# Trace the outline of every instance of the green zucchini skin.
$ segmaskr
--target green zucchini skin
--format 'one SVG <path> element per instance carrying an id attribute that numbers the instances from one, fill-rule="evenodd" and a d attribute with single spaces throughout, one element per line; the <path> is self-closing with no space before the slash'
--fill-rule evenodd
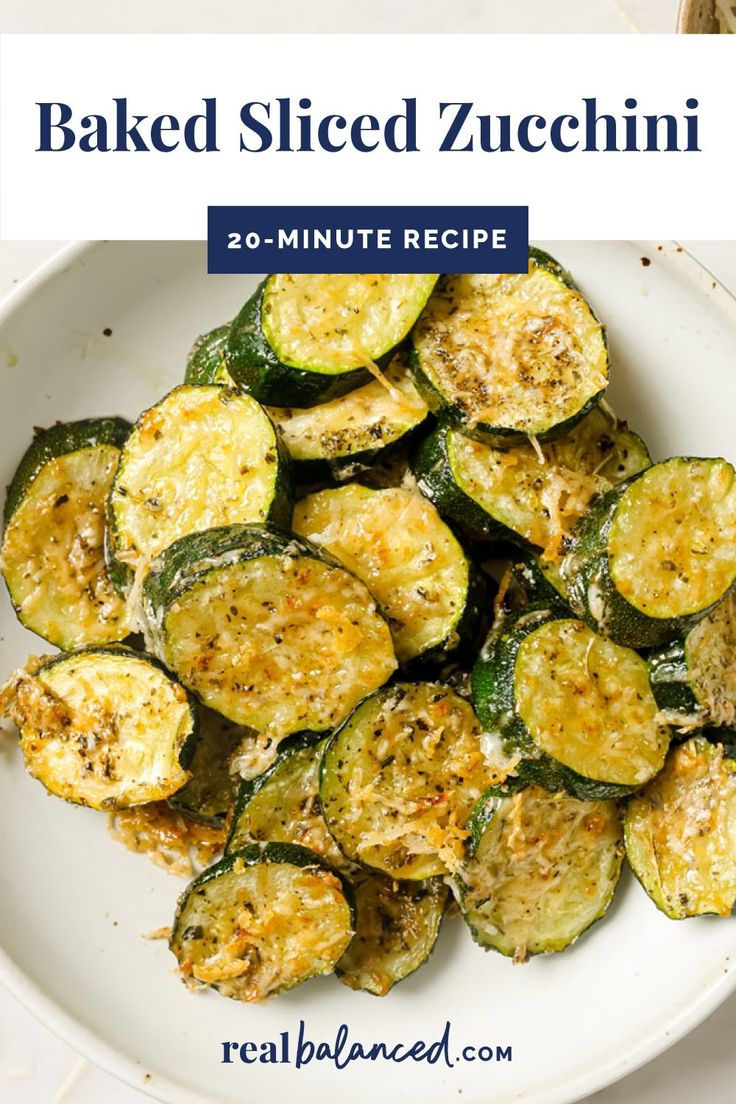
<path id="1" fill-rule="evenodd" d="M 650 682 L 655 699 L 662 710 L 670 711 L 674 713 L 691 716 L 699 712 L 700 707 L 690 682 L 690 674 L 685 652 L 685 644 L 683 640 L 678 640 L 667 646 L 651 652 L 647 658 L 650 675 Z"/>
<path id="2" fill-rule="evenodd" d="M 555 574 L 545 570 L 545 565 L 535 553 L 528 552 L 520 554 L 513 566 L 514 577 L 525 594 L 529 603 L 539 603 L 558 608 L 568 609 L 566 588 L 562 579 L 558 579 Z"/>
<path id="3" fill-rule="evenodd" d="M 121 449 L 132 427 L 129 422 L 120 417 L 102 417 L 57 424 L 39 432 L 24 454 L 8 488 L 4 510 L 4 522 L 6 526 L 25 497 L 32 483 L 43 467 L 52 460 L 70 453 L 102 445 L 111 445 Z"/>
<path id="4" fill-rule="evenodd" d="M 565 792 L 584 801 L 616 799 L 633 792 L 637 787 L 586 778 L 538 749 L 516 708 L 514 689 L 516 657 L 521 644 L 528 635 L 548 622 L 570 617 L 563 606 L 555 608 L 542 604 L 538 606 L 531 605 L 505 617 L 491 633 L 472 670 L 471 683 L 473 706 L 484 730 L 499 732 L 506 754 L 522 753 L 523 757 L 514 768 L 517 778 L 526 785 L 536 785 L 551 792 Z"/>
<path id="5" fill-rule="evenodd" d="M 503 448 L 528 440 L 528 436 L 512 428 L 471 421 L 457 405 L 447 401 L 423 369 L 416 343 L 412 341 L 407 354 L 407 361 L 417 388 L 432 412 L 443 422 L 484 443 Z M 543 433 L 537 434 L 537 439 L 541 442 L 553 440 L 565 434 L 594 409 L 605 393 L 605 386 L 587 401 L 581 409 Z M 552 257 L 544 251 L 534 247 L 529 247 L 529 260 L 552 275 L 562 284 L 573 291 L 582 294 L 569 273 Z M 602 326 L 601 334 L 606 352 L 608 347 L 606 331 Z M 599 321 L 586 299 L 586 303 L 594 320 Z"/>
<path id="6" fill-rule="evenodd" d="M 653 618 L 643 613 L 627 601 L 617 589 L 611 575 L 608 542 L 619 504 L 630 487 L 655 469 L 650 468 L 634 475 L 593 500 L 574 530 L 570 550 L 563 561 L 562 572 L 567 586 L 569 603 L 575 613 L 595 629 L 619 644 L 637 649 L 661 647 L 682 636 L 717 605 L 722 596 L 706 608 L 683 616 Z M 591 597 L 601 607 L 596 613 L 591 604 Z M 690 458 L 676 458 L 689 462 Z"/>
<path id="7" fill-rule="evenodd" d="M 184 382 L 191 385 L 200 385 L 219 384 L 234 386 L 227 367 L 227 342 L 230 330 L 230 323 L 215 328 L 199 337 L 190 352 L 187 361 Z"/>
<path id="8" fill-rule="evenodd" d="M 237 793 L 237 783 L 230 773 L 228 766 L 229 757 L 237 747 L 242 737 L 242 729 L 197 703 L 199 738 L 192 758 L 188 765 L 192 775 L 188 783 L 168 799 L 169 806 L 196 823 L 217 827 L 223 826 L 235 802 Z"/>
<path id="9" fill-rule="evenodd" d="M 227 341 L 228 370 L 237 385 L 263 403 L 274 406 L 307 408 L 337 398 L 370 381 L 372 377 L 367 368 L 359 368 L 335 374 L 317 373 L 283 364 L 276 355 L 265 337 L 262 326 L 263 299 L 271 277 L 266 277 L 233 321 Z M 390 353 L 376 361 L 380 366 L 387 364 Z"/>

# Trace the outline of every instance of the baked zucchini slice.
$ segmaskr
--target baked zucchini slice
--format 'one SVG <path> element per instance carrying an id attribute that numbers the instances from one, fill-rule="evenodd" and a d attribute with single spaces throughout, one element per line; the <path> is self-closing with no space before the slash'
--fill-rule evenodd
<path id="1" fill-rule="evenodd" d="M 566 539 L 594 497 L 651 464 L 645 443 L 624 424 L 597 407 L 561 439 L 535 448 L 529 441 L 509 450 L 497 448 L 473 439 L 446 424 L 436 428 L 420 445 L 411 463 L 421 491 L 433 501 L 442 514 L 460 524 L 470 535 L 485 539 L 508 540 L 526 547 L 543 549 L 547 558 L 559 555 Z"/>
<path id="2" fill-rule="evenodd" d="M 32 663 L 14 675 L 0 699 L 0 707 L 20 729 L 20 745 L 28 771 L 52 793 L 68 801 L 100 810 L 114 810 L 165 799 L 186 784 L 197 735 L 196 707 L 182 686 L 152 657 L 120 645 L 83 648 Z"/>
<path id="3" fill-rule="evenodd" d="M 455 877 L 455 890 L 464 918 L 477 944 L 523 962 L 533 955 L 563 951 L 606 912 L 619 879 L 623 856 L 622 824 L 617 804 L 612 801 L 582 801 L 533 786 L 506 792 L 497 787 L 482 798 L 482 828 L 471 855 L 463 863 Z"/>
<path id="4" fill-rule="evenodd" d="M 480 742 L 481 730 L 470 704 L 449 688 L 437 683 L 399 684 L 384 689 L 361 702 L 328 744 L 321 766 L 320 798 L 327 827 L 347 857 L 395 878 L 418 880 L 452 871 L 458 867 L 468 833 L 465 824 L 476 802 L 493 777 L 484 763 Z"/>
<path id="5" fill-rule="evenodd" d="M 232 323 L 228 343 L 228 371 L 239 386 L 264 403 L 276 406 L 309 407 L 330 401 L 370 381 L 377 368 L 408 335 L 434 289 L 438 274 L 272 274 L 262 283 Z"/>
<path id="6" fill-rule="evenodd" d="M 104 557 L 105 505 L 122 447 L 131 427 L 121 418 L 95 418 L 57 425 L 39 432 L 25 453 L 9 487 L 5 506 L 0 565 L 13 605 L 22 624 L 59 648 L 70 649 L 86 644 L 95 645 L 121 640 L 129 633 L 125 605 L 110 583 Z"/>
<path id="7" fill-rule="evenodd" d="M 230 330 L 230 323 L 215 328 L 199 337 L 190 352 L 187 360 L 184 383 L 197 386 L 219 384 L 232 388 L 237 387 L 227 369 L 227 342 Z"/>
<path id="8" fill-rule="evenodd" d="M 196 823 L 218 827 L 224 826 L 235 804 L 239 787 L 239 780 L 231 771 L 231 757 L 237 753 L 248 731 L 198 703 L 198 728 L 199 736 L 193 757 L 189 765 L 190 780 L 169 799 L 170 806 Z"/>
<path id="9" fill-rule="evenodd" d="M 306 496 L 294 506 L 293 531 L 330 551 L 367 585 L 390 626 L 397 658 L 402 665 L 417 659 L 442 659 L 455 652 L 460 644 L 471 642 L 478 628 L 483 600 L 482 581 L 455 536 L 424 496 L 405 488 L 370 489 L 355 482 L 336 489 L 328 489 Z"/>
<path id="10" fill-rule="evenodd" d="M 251 397 L 221 386 L 181 386 L 140 416 L 123 449 L 110 493 L 109 508 L 108 556 L 112 580 L 121 591 L 131 586 L 137 571 L 147 571 L 155 557 L 182 536 L 231 523 L 267 522 L 289 526 L 292 502 L 288 458 L 275 428 L 263 409 Z"/>
<path id="11" fill-rule="evenodd" d="M 736 722 L 736 594 L 732 591 L 714 610 L 695 625 L 683 639 L 649 654 L 650 679 L 655 698 L 662 709 L 672 714 L 672 724 L 694 723 L 698 726 L 734 726 Z"/>
<path id="12" fill-rule="evenodd" d="M 614 641 L 637 648 L 660 646 L 685 632 L 726 596 L 736 579 L 736 471 L 726 460 L 676 457 L 653 466 L 595 500 L 575 530 L 573 546 L 563 565 L 570 603 L 578 614 Z"/>
<path id="13" fill-rule="evenodd" d="M 594 633 L 587 625 L 562 611 L 531 607 L 504 617 L 489 637 L 472 671 L 473 702 L 484 731 L 497 737 L 505 754 L 519 756 L 515 768 L 518 777 L 554 792 L 563 790 L 585 801 L 618 797 L 645 784 L 662 767 L 670 739 L 670 729 L 660 721 L 658 707 L 650 688 L 646 662 L 636 653 Z"/>
<path id="14" fill-rule="evenodd" d="M 142 609 L 153 651 L 205 704 L 227 718 L 278 741 L 303 730 L 327 732 L 342 722 L 359 700 L 383 684 L 397 667 L 389 629 L 364 583 L 314 545 L 286 533 L 256 525 L 233 525 L 183 537 L 163 553 L 142 585 Z"/>
<path id="15" fill-rule="evenodd" d="M 448 888 L 440 878 L 419 882 L 398 882 L 379 874 L 364 874 L 353 882 L 356 916 L 354 937 L 336 966 L 337 977 L 348 987 L 384 997 L 395 984 L 407 977 L 427 961 L 434 947 L 445 910 L 449 893 Z"/>
<path id="16" fill-rule="evenodd" d="M 241 783 L 231 829 L 225 848 L 225 854 L 239 850 L 251 843 L 267 841 L 299 844 L 318 854 L 334 868 L 348 874 L 356 868 L 347 861 L 328 831 L 322 814 L 319 793 L 319 770 L 328 737 L 318 738 L 311 733 L 301 733 L 284 742 L 277 761 L 258 778 Z"/>
<path id="17" fill-rule="evenodd" d="M 189 984 L 209 986 L 228 998 L 256 1003 L 316 976 L 331 973 L 353 936 L 353 912 L 348 885 L 313 852 L 294 844 L 267 843 L 249 846 L 222 859 L 194 880 L 179 899 L 169 946 L 178 961 L 180 974 Z"/>
<path id="18" fill-rule="evenodd" d="M 503 447 L 523 442 L 527 438 L 550 439 L 567 431 L 599 402 L 608 384 L 608 357 L 604 330 L 569 275 L 547 254 L 531 249 L 527 274 L 451 274 L 443 276 L 413 331 L 409 364 L 419 389 L 431 409 L 451 425 L 478 440 Z"/>
<path id="19" fill-rule="evenodd" d="M 705 914 L 730 915 L 736 901 L 736 763 L 723 745 L 696 735 L 673 748 L 661 773 L 627 803 L 624 822 L 627 857 L 634 873 L 658 908 L 673 920 Z"/>

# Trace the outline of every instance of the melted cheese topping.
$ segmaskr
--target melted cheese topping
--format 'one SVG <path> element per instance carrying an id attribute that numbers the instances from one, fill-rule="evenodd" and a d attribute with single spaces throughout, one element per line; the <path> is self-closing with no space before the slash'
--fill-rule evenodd
<path id="1" fill-rule="evenodd" d="M 296 843 L 308 848 L 321 856 L 334 868 L 346 872 L 353 870 L 353 865 L 347 861 L 327 829 L 322 813 L 319 795 L 319 768 L 326 741 L 322 741 L 317 745 L 297 750 L 287 755 L 242 810 L 227 849 L 231 852 L 255 842 L 273 842 Z"/>
<path id="2" fill-rule="evenodd" d="M 145 854 L 153 864 L 176 876 L 190 878 L 215 861 L 222 854 L 227 829 L 194 823 L 175 810 L 165 800 L 116 811 L 109 816 L 109 831 L 113 839 L 134 853 Z"/>
<path id="3" fill-rule="evenodd" d="M 564 541 L 595 496 L 648 465 L 649 458 L 639 438 L 597 408 L 561 439 L 544 445 L 523 444 L 509 450 L 496 449 L 452 430 L 447 434 L 447 451 L 454 479 L 464 492 L 492 517 L 532 544 L 542 548 L 547 559 L 561 554 Z"/>
<path id="4" fill-rule="evenodd" d="M 290 455 L 296 460 L 336 460 L 389 445 L 401 438 L 408 430 L 421 423 L 427 415 L 427 407 L 417 392 L 407 371 L 397 359 L 384 374 L 394 390 L 392 395 L 380 381 L 376 380 L 337 399 L 308 409 L 268 408 L 270 416 L 280 429 Z"/>
<path id="5" fill-rule="evenodd" d="M 514 686 L 517 709 L 538 748 L 586 778 L 629 786 L 642 785 L 662 767 L 670 738 L 669 728 L 658 722 L 658 709 L 650 687 L 646 662 L 633 651 L 599 636 L 579 620 L 561 619 L 548 622 L 524 638 L 516 657 Z"/>
<path id="6" fill-rule="evenodd" d="M 686 657 L 692 688 L 709 724 L 733 726 L 736 722 L 736 595 L 732 592 L 708 616 L 704 618 L 688 633 L 685 643 Z"/>
<path id="7" fill-rule="evenodd" d="M 448 404 L 460 409 L 470 425 L 481 423 L 534 435 L 543 433 L 577 414 L 607 384 L 608 364 L 602 329 L 582 296 L 561 283 L 555 276 L 531 262 L 528 275 L 463 274 L 443 277 L 415 329 L 413 338 L 423 372 Z"/>
<path id="8" fill-rule="evenodd" d="M 123 639 L 130 630 L 126 619 L 125 604 L 112 588 L 104 560 L 105 505 L 120 452 L 112 445 L 102 445 L 65 454 L 48 462 L 35 477 L 24 498 L 12 516 L 3 537 L 1 567 L 14 603 L 23 624 L 60 648 L 71 649 L 83 644 L 102 644 Z"/>
<path id="9" fill-rule="evenodd" d="M 126 443 L 112 490 L 111 507 L 114 520 L 110 537 L 115 558 L 134 569 L 149 564 L 162 551 L 184 535 L 227 524 L 265 521 L 268 516 L 276 491 L 279 464 L 274 429 L 264 411 L 254 399 L 219 386 L 181 386 L 142 415 Z"/>
<path id="10" fill-rule="evenodd" d="M 266 556 L 213 570 L 167 610 L 164 626 L 165 663 L 210 707 L 239 724 L 247 725 L 277 741 L 302 729 L 327 730 L 341 722 L 360 699 L 383 684 L 397 666 L 389 631 L 364 584 L 343 570 L 308 556 Z"/>
<path id="11" fill-rule="evenodd" d="M 447 896 L 447 888 L 441 883 L 433 881 L 421 883 L 399 882 L 377 875 L 363 876 L 354 887 L 357 918 L 355 936 L 337 965 L 337 971 L 341 981 L 352 989 L 365 991 L 384 997 L 393 986 L 423 964 L 430 953 L 438 934 Z"/>
<path id="12" fill-rule="evenodd" d="M 459 864 L 468 833 L 465 826 L 473 806 L 492 779 L 481 750 L 480 727 L 470 705 L 452 691 L 437 684 L 400 684 L 372 697 L 359 708 L 326 751 L 321 791 L 324 813 L 329 829 L 349 856 L 394 877 L 420 879 L 454 870 Z"/>
<path id="13" fill-rule="evenodd" d="M 277 274 L 270 278 L 263 298 L 262 325 L 267 341 L 282 363 L 326 374 L 334 374 L 361 367 L 366 367 L 399 344 L 410 330 L 432 291 L 437 278 L 435 274 Z"/>
<path id="14" fill-rule="evenodd" d="M 627 855 L 635 872 L 658 907 L 674 919 L 709 913 L 729 916 L 736 901 L 736 764 L 724 756 L 722 746 L 709 743 L 701 736 L 683 742 L 670 753 L 664 770 L 644 790 L 629 801 L 626 813 L 626 837 Z"/>
<path id="15" fill-rule="evenodd" d="M 250 866 L 236 862 L 234 869 L 204 883 L 186 899 L 172 944 L 182 976 L 217 989 L 222 995 L 246 1002 L 257 1002 L 317 975 L 331 973 L 352 937 L 350 912 L 338 878 L 326 871 L 268 862 Z"/>
<path id="16" fill-rule="evenodd" d="M 450 638 L 465 608 L 470 569 L 461 547 L 432 504 L 420 495 L 401 488 L 371 490 L 356 483 L 334 490 L 327 490 L 308 496 L 296 505 L 293 518 L 294 531 L 329 550 L 367 585 L 389 622 L 397 656 L 400 662 L 405 662 Z"/>
<path id="17" fill-rule="evenodd" d="M 59 797 L 97 809 L 116 809 L 166 798 L 181 788 L 190 776 L 179 764 L 179 756 L 193 729 L 193 716 L 184 690 L 150 661 L 129 656 L 93 652 L 70 656 L 32 674 L 23 670 L 16 675 L 13 697 L 6 710 L 20 730 L 20 744 L 29 772 Z"/>
<path id="18" fill-rule="evenodd" d="M 736 579 L 736 481 L 733 467 L 725 461 L 676 458 L 654 466 L 627 489 L 617 507 L 608 538 L 609 567 L 617 591 L 638 610 L 652 618 L 675 618 L 705 610 L 723 597 Z"/>
<path id="19" fill-rule="evenodd" d="M 499 801 L 473 858 L 465 863 L 458 874 L 463 885 L 462 906 L 469 923 L 477 932 L 481 941 L 522 962 L 532 954 L 561 951 L 605 911 L 617 883 L 622 857 L 620 816 L 614 802 L 584 802 L 559 794 L 550 794 L 536 787 L 530 787 Z"/>

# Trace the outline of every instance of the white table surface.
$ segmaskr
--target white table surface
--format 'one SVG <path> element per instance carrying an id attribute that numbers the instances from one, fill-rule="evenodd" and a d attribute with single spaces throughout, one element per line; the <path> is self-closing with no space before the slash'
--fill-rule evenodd
<path id="1" fill-rule="evenodd" d="M 144 1104 L 148 1097 L 127 1087 L 87 1063 L 36 1020 L 0 987 L 0 1100 L 5 1104 L 104 1104 Z M 688 1037 L 641 1070 L 588 1100 L 598 1104 L 691 1104 L 697 1100 L 708 1100 L 710 1104 L 732 1104 L 734 1097 L 732 1057 L 736 1035 L 736 994 Z M 58 243 L 0 243 L 0 298 L 58 248 Z M 736 242 L 691 242 L 684 245 L 736 294 Z"/>

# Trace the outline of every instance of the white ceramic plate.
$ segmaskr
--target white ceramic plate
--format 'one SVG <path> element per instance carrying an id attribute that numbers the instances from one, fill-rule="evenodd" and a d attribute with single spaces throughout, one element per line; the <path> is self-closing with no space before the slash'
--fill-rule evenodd
<path id="1" fill-rule="evenodd" d="M 108 839 L 104 817 L 51 799 L 25 773 L 11 736 L 0 742 L 0 977 L 47 1024 L 94 1061 L 165 1102 L 259 1104 L 268 1099 L 323 1104 L 339 1099 L 368 1104 L 382 1095 L 396 1104 L 567 1103 L 599 1088 L 657 1054 L 702 1019 L 736 987 L 736 922 L 707 918 L 677 925 L 661 916 L 630 877 L 624 877 L 608 916 L 567 953 L 520 966 L 474 947 L 460 920 L 447 921 L 431 962 L 382 1001 L 344 988 L 331 978 L 317 980 L 262 1007 L 245 1007 L 210 994 L 190 995 L 172 973 L 173 961 L 164 944 L 143 940 L 141 934 L 169 923 L 181 884 Z M 234 315 L 256 278 L 207 277 L 203 245 L 176 243 L 106 243 L 68 252 L 10 298 L 0 321 L 0 483 L 7 483 L 35 425 L 106 412 L 134 416 L 181 379 L 185 357 L 195 335 Z M 656 458 L 675 453 L 736 455 L 732 432 L 736 393 L 736 311 L 733 300 L 695 262 L 674 248 L 620 243 L 552 243 L 548 248 L 571 268 L 609 326 L 613 366 L 612 402 L 647 439 Z M 436 1040 L 450 1020 L 452 1067 L 411 1062 L 357 1062 L 340 1071 L 326 1061 L 305 1066 L 221 1064 L 222 1042 L 279 1040 L 281 1031 L 296 1034 L 301 1019 L 310 1039 L 332 1041 L 341 1023 L 363 1044 Z M 0 671 L 5 672 L 45 646 L 17 625 L 4 592 L 0 599 Z M 512 1048 L 512 1061 L 455 1061 L 466 1045 Z"/>

